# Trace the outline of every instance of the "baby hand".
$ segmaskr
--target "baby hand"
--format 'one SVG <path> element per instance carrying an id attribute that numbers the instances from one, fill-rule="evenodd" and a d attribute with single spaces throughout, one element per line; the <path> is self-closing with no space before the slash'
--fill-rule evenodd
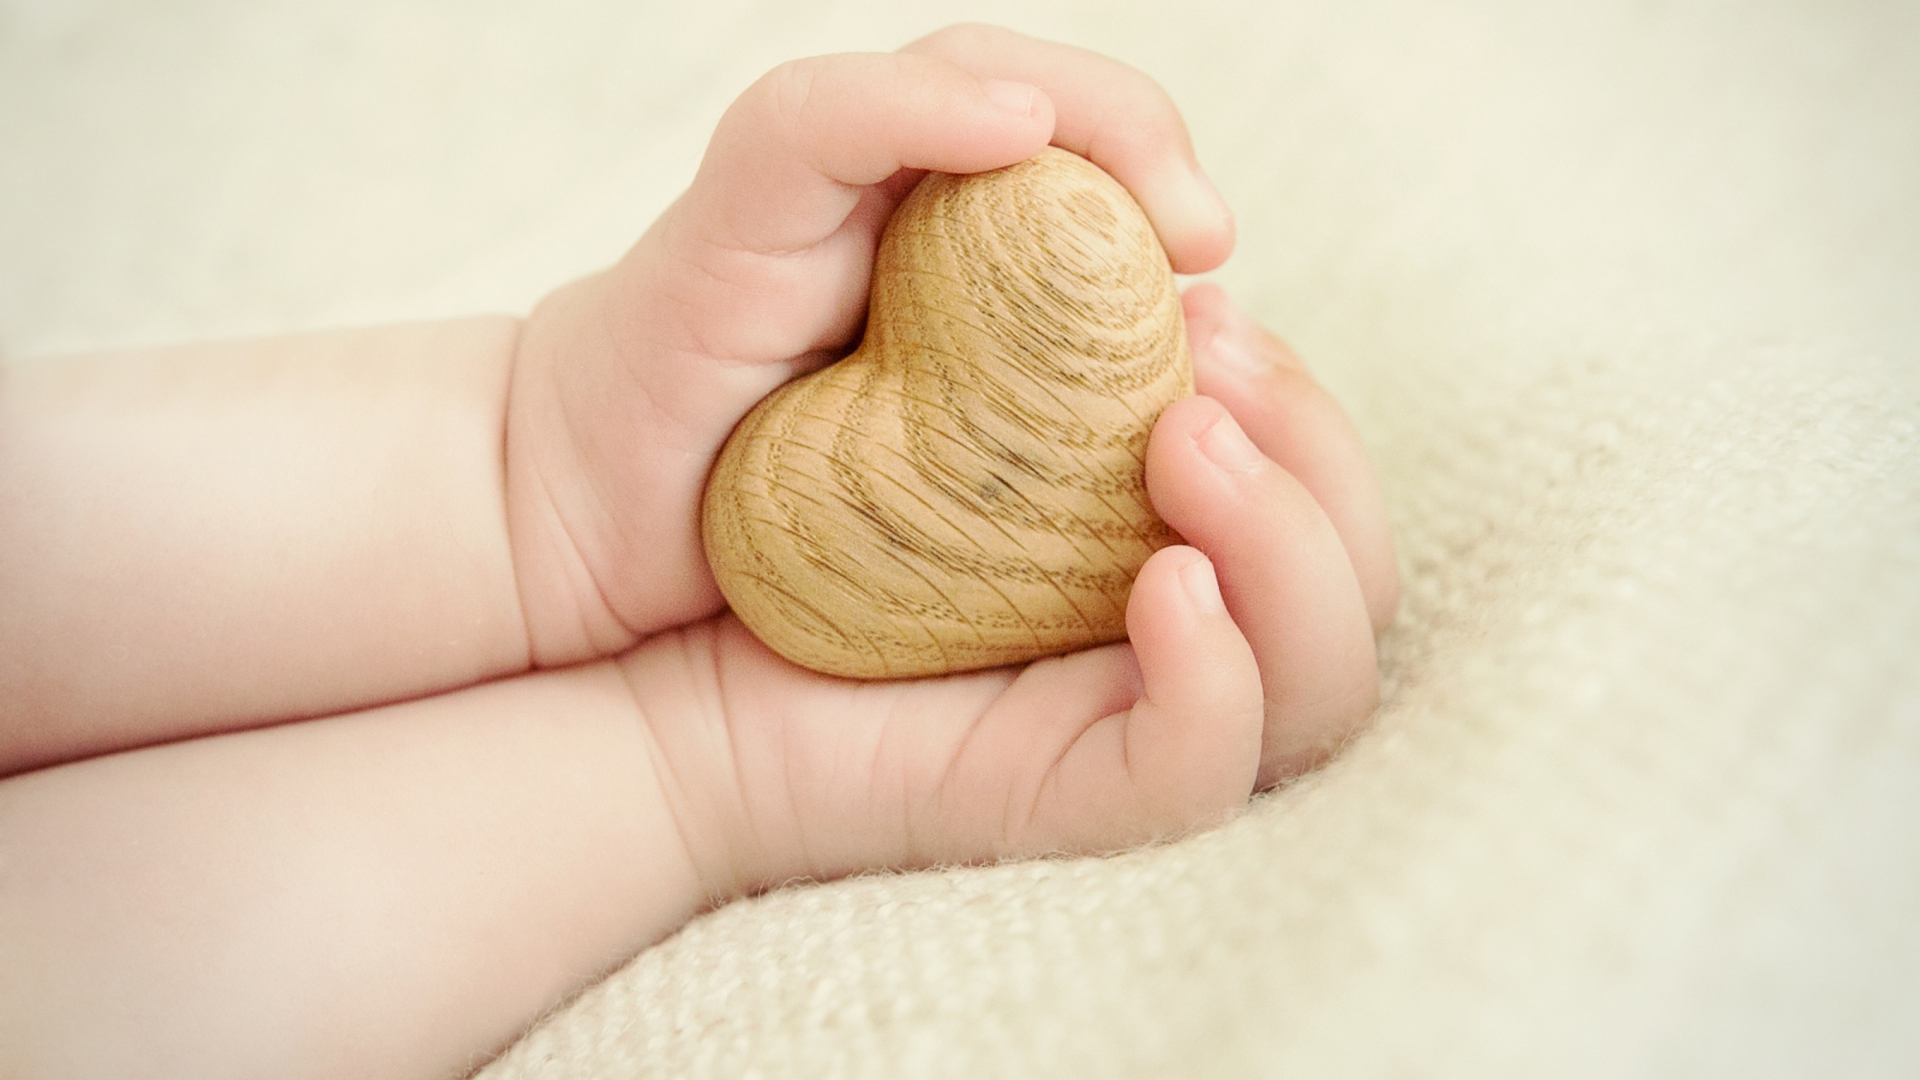
<path id="1" fill-rule="evenodd" d="M 676 820 L 708 892 L 721 898 L 799 878 L 829 878 L 864 869 L 1118 849 L 1215 823 L 1242 807 L 1250 792 L 1317 765 L 1369 715 L 1376 701 L 1375 627 L 1391 617 L 1399 584 L 1375 486 L 1346 417 L 1281 344 L 1234 310 L 1217 288 L 1202 285 L 1186 297 L 1198 384 L 1208 396 L 1179 401 L 1161 416 L 1148 447 L 1148 485 L 1157 510 L 1192 544 L 1156 552 L 1138 575 L 1126 613 L 1130 642 L 1001 670 L 906 682 L 858 683 L 825 677 L 787 664 L 728 615 L 655 638 L 619 661 L 642 704 Z"/>
<path id="2" fill-rule="evenodd" d="M 840 55 L 784 64 L 751 87 L 724 115 L 693 184 L 617 266 L 549 296 L 529 320 L 515 360 L 507 429 L 507 512 L 521 597 L 536 663 L 552 665 L 618 652 L 649 634 L 712 615 L 723 605 L 698 537 L 703 480 L 730 430 L 772 389 L 843 354 L 860 330 L 878 237 L 893 209 L 925 171 L 979 172 L 1023 161 L 1051 142 L 1089 157 L 1126 185 L 1143 205 L 1177 271 L 1200 272 L 1220 264 L 1232 247 L 1232 221 L 1196 165 L 1184 126 L 1166 95 L 1146 77 L 1102 56 L 989 28 L 956 26 L 890 55 Z"/>

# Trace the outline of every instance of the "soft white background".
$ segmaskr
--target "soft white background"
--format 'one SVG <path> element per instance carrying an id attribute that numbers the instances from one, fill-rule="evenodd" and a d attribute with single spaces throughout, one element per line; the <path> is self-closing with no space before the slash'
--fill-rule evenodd
<path id="1" fill-rule="evenodd" d="M 525 308 L 546 288 L 615 257 L 686 183 L 718 113 L 755 75 L 793 55 L 895 46 L 960 17 L 985 19 L 1112 53 L 1158 77 L 1185 110 L 1203 160 L 1240 217 L 1241 248 L 1218 278 L 1297 346 L 1350 406 L 1379 462 L 1409 582 L 1380 717 L 1333 765 L 1213 835 L 1127 857 L 871 879 L 777 893 L 706 917 L 554 1016 L 488 1077 L 676 1075 L 1910 1076 L 1920 1072 L 1920 302 L 1920 12 L 1910 3 L 1629 2 L 915 3 L 51 2 L 0 4 L 0 350 L 16 354 Z"/>

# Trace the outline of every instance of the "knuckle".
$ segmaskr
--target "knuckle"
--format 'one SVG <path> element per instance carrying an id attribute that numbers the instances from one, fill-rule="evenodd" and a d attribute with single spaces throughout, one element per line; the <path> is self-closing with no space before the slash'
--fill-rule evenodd
<path id="1" fill-rule="evenodd" d="M 1316 441 L 1323 447 L 1338 447 L 1354 439 L 1350 420 L 1344 408 L 1332 394 L 1304 373 L 1293 372 L 1289 374 L 1299 387 L 1296 399 L 1295 412 L 1308 427 Z"/>
<path id="2" fill-rule="evenodd" d="M 1262 326 L 1255 325 L 1262 347 L 1286 366 L 1305 373 L 1305 365 L 1296 350 L 1283 338 Z"/>
<path id="3" fill-rule="evenodd" d="M 1104 126 L 1110 148 L 1125 156 L 1146 159 L 1177 157 L 1183 159 L 1191 158 L 1191 141 L 1184 122 L 1171 96 L 1154 80 L 1133 68 L 1122 65 L 1121 70 L 1125 77 L 1115 92 L 1107 115 L 1114 121 Z"/>
<path id="4" fill-rule="evenodd" d="M 804 128 L 812 122 L 816 110 L 815 97 L 821 73 L 821 62 L 818 58 L 790 61 L 775 68 L 761 81 L 761 94 L 770 117 L 781 129 Z"/>
<path id="5" fill-rule="evenodd" d="M 1265 379 L 1268 393 L 1295 408 L 1319 413 L 1338 406 L 1329 393 L 1303 369 L 1276 362 L 1265 367 Z"/>
<path id="6" fill-rule="evenodd" d="M 1290 427 L 1306 425 L 1317 431 L 1336 418 L 1344 415 L 1337 401 L 1303 369 L 1280 362 L 1279 358 L 1271 357 L 1257 372 L 1247 377 L 1247 392 L 1236 396 Z"/>
<path id="7" fill-rule="evenodd" d="M 912 51 L 928 52 L 943 55 L 973 55 L 995 44 L 1005 32 L 995 27 L 975 22 L 963 22 L 946 26 L 918 40 L 909 47 Z"/>

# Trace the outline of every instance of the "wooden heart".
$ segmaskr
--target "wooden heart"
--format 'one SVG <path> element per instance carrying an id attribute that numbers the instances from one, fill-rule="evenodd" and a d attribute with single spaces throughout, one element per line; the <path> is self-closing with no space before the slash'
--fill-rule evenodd
<path id="1" fill-rule="evenodd" d="M 864 678 L 911 677 L 1004 665 L 1120 640 L 1131 582 L 1150 553 L 1178 539 L 1153 512 L 1144 487 L 1144 454 L 1151 426 L 1167 404 L 1193 390 L 1178 293 L 1168 261 L 1142 211 L 1120 184 L 1079 156 L 1051 148 L 1023 164 L 976 176 L 929 175 L 897 209 L 877 254 L 865 336 L 854 354 L 772 393 L 737 426 L 710 475 L 702 528 L 710 565 L 733 612 L 766 644 L 793 662 L 825 673 Z"/>

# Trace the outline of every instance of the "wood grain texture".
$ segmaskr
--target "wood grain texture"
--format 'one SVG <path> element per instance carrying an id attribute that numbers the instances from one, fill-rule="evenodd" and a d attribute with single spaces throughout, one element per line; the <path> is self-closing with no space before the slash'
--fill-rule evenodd
<path id="1" fill-rule="evenodd" d="M 864 678 L 917 677 L 1003 665 L 1121 640 L 1131 581 L 1150 553 L 1178 539 L 1151 511 L 1142 468 L 1150 428 L 1166 404 L 1193 391 L 1184 330 L 1173 273 L 1148 221 L 1124 188 L 1085 159 L 1051 148 L 1023 164 L 971 177 L 930 174 L 902 204 L 888 225 L 877 256 L 865 336 L 855 353 L 770 395 L 738 425 L 711 473 L 702 525 L 710 563 L 731 609 L 771 648 L 800 665 L 831 674 Z"/>

